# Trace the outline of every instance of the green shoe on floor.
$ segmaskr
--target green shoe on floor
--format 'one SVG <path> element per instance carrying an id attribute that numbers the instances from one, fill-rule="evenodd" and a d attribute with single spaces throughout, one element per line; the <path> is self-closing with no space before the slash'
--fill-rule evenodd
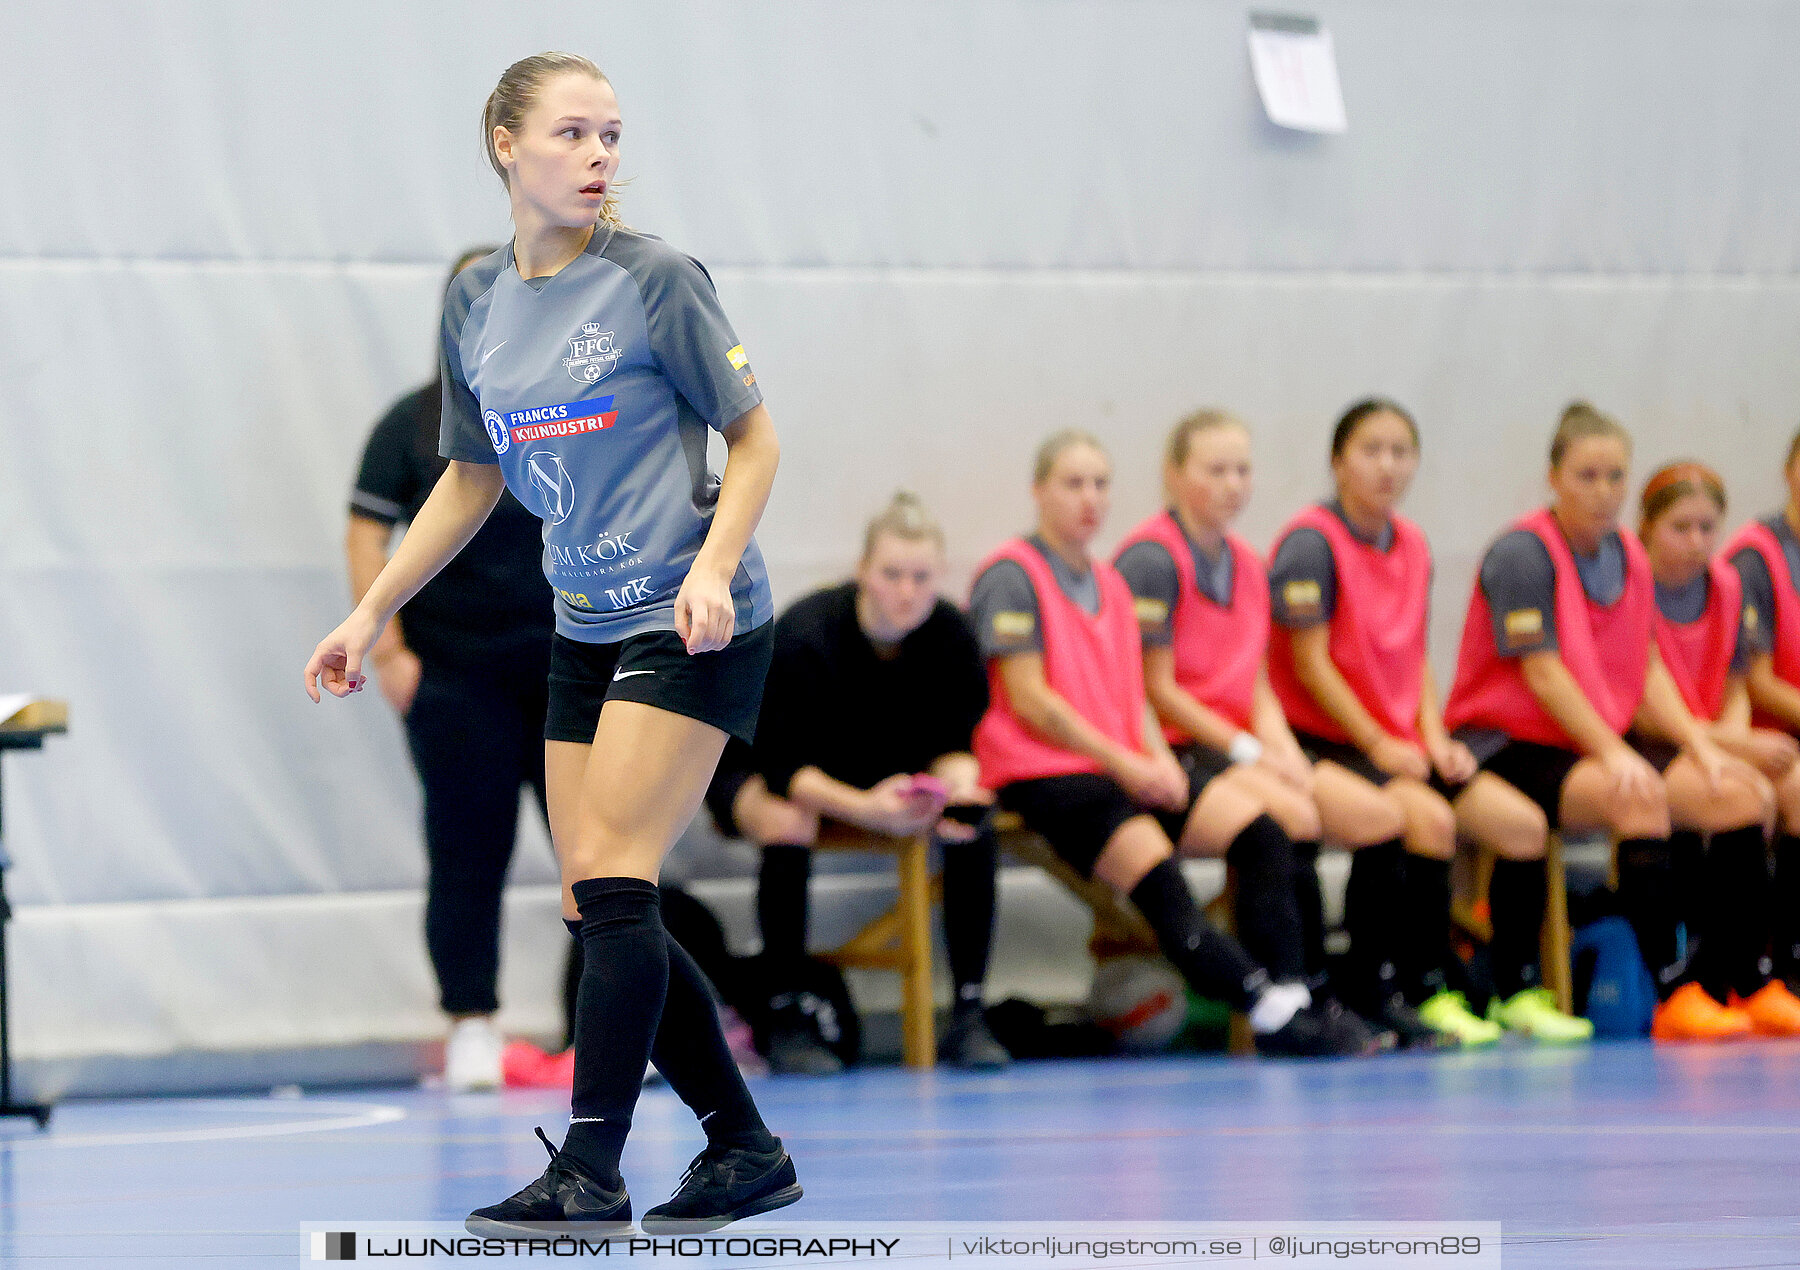
<path id="1" fill-rule="evenodd" d="M 1523 990 L 1504 1002 L 1496 998 L 1489 1005 L 1489 1018 L 1511 1030 L 1526 1034 L 1537 1040 L 1548 1042 L 1580 1042 L 1590 1040 L 1594 1031 L 1590 1020 L 1565 1014 L 1557 1008 L 1553 995 L 1547 988 L 1537 987 Z"/>
<path id="2" fill-rule="evenodd" d="M 1463 1046 L 1477 1046 L 1493 1044 L 1503 1035 L 1504 1029 L 1500 1023 L 1485 1020 L 1472 1012 L 1463 993 L 1449 990 L 1440 990 L 1420 1005 L 1416 1011 L 1427 1025 Z"/>

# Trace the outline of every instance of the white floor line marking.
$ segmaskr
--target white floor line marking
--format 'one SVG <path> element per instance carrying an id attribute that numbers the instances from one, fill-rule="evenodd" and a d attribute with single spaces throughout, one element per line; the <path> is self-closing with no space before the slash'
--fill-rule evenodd
<path id="1" fill-rule="evenodd" d="M 353 1129 L 396 1122 L 407 1118 L 405 1109 L 388 1105 L 332 1102 L 310 1104 L 312 1110 L 342 1114 L 261 1124 L 218 1126 L 185 1130 L 163 1130 L 128 1133 L 28 1136 L 0 1139 L 0 1145 L 11 1148 L 28 1147 L 72 1147 L 148 1145 L 270 1137 Z M 285 1100 L 279 1106 L 266 1109 L 292 1113 L 310 1105 Z M 262 1109 L 239 1104 L 234 1110 Z"/>

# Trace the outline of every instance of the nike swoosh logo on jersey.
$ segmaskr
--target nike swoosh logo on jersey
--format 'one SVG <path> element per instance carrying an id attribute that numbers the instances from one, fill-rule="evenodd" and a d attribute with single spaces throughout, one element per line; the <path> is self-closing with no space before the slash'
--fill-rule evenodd
<path id="1" fill-rule="evenodd" d="M 484 354 L 481 360 L 481 364 L 483 364 L 502 348 L 510 340 L 503 340 L 501 343 L 495 346 Z"/>
<path id="2" fill-rule="evenodd" d="M 613 679 L 615 682 L 634 675 L 652 674 L 657 673 L 653 670 L 640 670 L 626 671 L 620 670 L 615 672 Z"/>

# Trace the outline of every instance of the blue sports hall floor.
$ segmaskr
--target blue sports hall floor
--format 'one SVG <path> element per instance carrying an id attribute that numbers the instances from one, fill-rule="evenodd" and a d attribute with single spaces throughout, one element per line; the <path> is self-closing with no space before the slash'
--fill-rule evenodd
<path id="1" fill-rule="evenodd" d="M 1517 1047 L 1470 1055 L 1399 1055 L 1353 1062 L 1254 1061 L 1211 1057 L 1025 1063 L 997 1076 L 868 1068 L 834 1080 L 766 1079 L 754 1086 L 767 1118 L 795 1156 L 808 1197 L 784 1218 L 943 1221 L 1134 1219 L 1260 1221 L 1428 1219 L 1501 1221 L 1506 1267 L 1800 1267 L 1800 1043 L 1674 1049 L 1619 1042 L 1571 1049 Z M 456 1220 L 540 1172 L 546 1157 L 530 1131 L 538 1123 L 559 1137 L 567 1103 L 562 1095 L 522 1091 L 458 1096 L 418 1089 L 375 1088 L 304 1096 L 66 1102 L 42 1135 L 25 1120 L 0 1121 L 0 1266 L 255 1266 L 296 1262 L 302 1222 Z M 669 1091 L 646 1089 L 624 1165 L 639 1211 L 661 1201 L 698 1145 L 698 1129 Z"/>

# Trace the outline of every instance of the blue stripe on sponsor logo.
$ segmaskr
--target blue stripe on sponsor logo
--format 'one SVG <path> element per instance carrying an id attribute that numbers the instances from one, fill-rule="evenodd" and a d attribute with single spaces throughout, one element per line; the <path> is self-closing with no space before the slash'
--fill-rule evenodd
<path id="1" fill-rule="evenodd" d="M 510 428 L 538 423 L 595 417 L 613 409 L 614 397 L 609 395 L 557 405 L 529 408 L 507 413 L 507 423 Z"/>

